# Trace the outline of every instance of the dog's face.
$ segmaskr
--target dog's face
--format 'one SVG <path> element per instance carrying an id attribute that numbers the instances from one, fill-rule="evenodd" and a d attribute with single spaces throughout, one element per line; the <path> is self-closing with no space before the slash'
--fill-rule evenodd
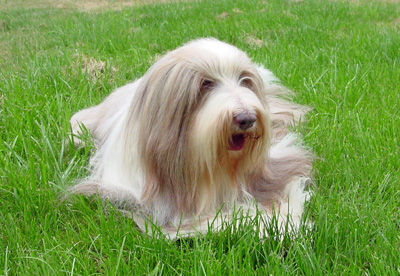
<path id="1" fill-rule="evenodd" d="M 218 167 L 222 167 L 234 174 L 238 169 L 243 173 L 248 173 L 263 159 L 269 135 L 269 123 L 265 100 L 263 94 L 263 85 L 256 69 L 244 53 L 229 45 L 224 48 L 210 51 L 205 62 L 211 63 L 212 70 L 202 73 L 202 82 L 198 89 L 201 96 L 198 106 L 194 113 L 192 124 L 191 136 L 189 140 L 193 144 L 189 147 L 194 151 L 193 155 L 198 157 L 198 167 L 206 165 L 208 171 L 216 172 Z"/>
<path id="2" fill-rule="evenodd" d="M 134 130 L 130 135 L 139 135 L 139 151 L 147 172 L 148 195 L 163 189 L 178 193 L 197 185 L 217 185 L 219 174 L 229 175 L 234 184 L 237 173 L 248 174 L 264 165 L 265 154 L 269 139 L 269 119 L 263 91 L 263 83 L 254 65 L 243 52 L 232 46 L 216 40 L 203 40 L 193 42 L 167 54 L 152 66 L 143 78 L 135 100 L 135 105 L 131 107 L 129 123 Z M 190 203 L 177 203 L 177 205 Z"/>

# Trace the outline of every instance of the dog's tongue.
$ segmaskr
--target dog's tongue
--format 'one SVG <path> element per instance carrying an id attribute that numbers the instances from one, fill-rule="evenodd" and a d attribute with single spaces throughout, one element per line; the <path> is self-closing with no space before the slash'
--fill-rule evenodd
<path id="1" fill-rule="evenodd" d="M 235 151 L 239 151 L 239 150 L 243 149 L 245 142 L 245 138 L 243 134 L 239 134 L 237 135 L 232 135 L 231 140 L 230 142 L 229 140 L 229 150 Z"/>

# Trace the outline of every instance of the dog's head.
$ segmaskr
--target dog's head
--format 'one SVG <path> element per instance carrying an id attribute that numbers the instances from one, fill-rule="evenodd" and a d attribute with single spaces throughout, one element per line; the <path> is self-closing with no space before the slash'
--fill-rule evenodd
<path id="1" fill-rule="evenodd" d="M 190 200 L 200 186 L 211 186 L 222 185 L 221 177 L 229 178 L 231 184 L 240 185 L 237 178 L 243 175 L 252 173 L 264 166 L 266 150 L 269 142 L 269 121 L 264 92 L 264 84 L 256 68 L 247 55 L 235 47 L 213 39 L 202 39 L 185 45 L 167 54 L 153 65 L 143 77 L 130 111 L 128 127 L 132 129 L 130 135 L 135 135 L 139 139 L 138 150 L 146 171 L 146 184 L 144 188 L 144 198 L 151 199 L 156 193 L 169 191 L 175 199 L 178 208 L 192 204 Z"/>

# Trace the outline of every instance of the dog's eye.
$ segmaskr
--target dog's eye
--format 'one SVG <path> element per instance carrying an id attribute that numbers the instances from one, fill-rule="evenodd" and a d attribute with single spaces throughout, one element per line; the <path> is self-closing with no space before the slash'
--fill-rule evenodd
<path id="1" fill-rule="evenodd" d="M 240 83 L 241 86 L 251 89 L 253 86 L 252 80 L 250 78 L 244 77 L 245 78 L 241 78 Z"/>
<path id="2" fill-rule="evenodd" d="M 206 80 L 208 79 L 204 80 L 203 81 L 201 85 L 200 90 L 203 93 L 208 91 L 212 89 L 215 85 L 215 83 L 211 80 Z"/>

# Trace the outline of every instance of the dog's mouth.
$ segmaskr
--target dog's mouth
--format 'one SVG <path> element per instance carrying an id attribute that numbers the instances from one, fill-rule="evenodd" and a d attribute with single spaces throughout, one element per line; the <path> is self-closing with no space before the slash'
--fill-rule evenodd
<path id="1" fill-rule="evenodd" d="M 236 135 L 232 135 L 230 140 L 229 143 L 229 150 L 235 151 L 239 151 L 239 150 L 243 149 L 243 148 L 245 144 L 245 135 L 243 134 L 234 134 Z"/>
<path id="2" fill-rule="evenodd" d="M 251 133 L 239 133 L 241 134 L 236 134 L 232 135 L 230 140 L 229 141 L 229 150 L 234 151 L 239 151 L 243 149 L 245 145 L 246 139 L 246 138 L 253 139 L 257 139 L 260 137 L 256 135 Z"/>

